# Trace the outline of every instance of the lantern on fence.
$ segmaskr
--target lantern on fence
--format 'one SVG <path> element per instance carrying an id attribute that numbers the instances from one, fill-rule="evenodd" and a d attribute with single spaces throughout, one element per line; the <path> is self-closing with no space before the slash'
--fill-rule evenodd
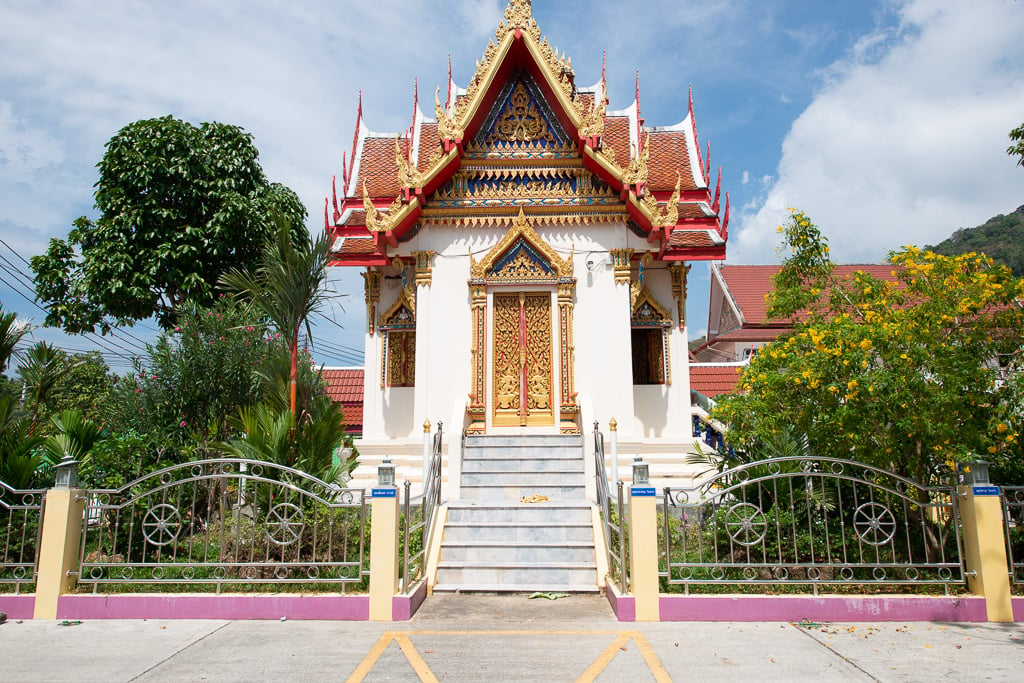
<path id="1" fill-rule="evenodd" d="M 389 456 L 385 456 L 384 460 L 378 467 L 378 485 L 381 487 L 393 487 L 395 484 L 395 466 L 392 462 Z"/>
<path id="2" fill-rule="evenodd" d="M 65 456 L 58 464 L 54 466 L 55 474 L 55 487 L 65 489 L 77 488 L 78 483 L 78 471 L 79 461 L 74 460 L 71 456 Z"/>
<path id="3" fill-rule="evenodd" d="M 649 467 L 648 463 L 644 462 L 641 457 L 637 454 L 632 465 L 632 482 L 633 486 L 647 486 L 650 484 L 649 471 Z"/>
<path id="4" fill-rule="evenodd" d="M 978 460 L 969 465 L 969 474 L 971 483 L 975 485 L 986 485 L 990 484 L 989 469 L 990 462 L 982 460 Z"/>

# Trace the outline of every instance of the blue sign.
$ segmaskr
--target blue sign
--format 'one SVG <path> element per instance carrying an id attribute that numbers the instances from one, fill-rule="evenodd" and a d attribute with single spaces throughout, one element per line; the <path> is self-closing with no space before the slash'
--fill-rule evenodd
<path id="1" fill-rule="evenodd" d="M 397 498 L 397 488 L 393 487 L 383 487 L 381 488 L 371 488 L 371 498 Z"/>
<path id="2" fill-rule="evenodd" d="M 999 487 L 995 486 L 973 486 L 973 496 L 999 496 L 1000 492 Z"/>
<path id="3" fill-rule="evenodd" d="M 652 497 L 656 496 L 656 489 L 653 487 L 631 487 L 631 495 L 634 497 Z"/>

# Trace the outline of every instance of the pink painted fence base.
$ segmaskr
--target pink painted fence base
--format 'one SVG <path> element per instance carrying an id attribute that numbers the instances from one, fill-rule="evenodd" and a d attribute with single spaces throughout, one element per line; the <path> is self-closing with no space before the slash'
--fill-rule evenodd
<path id="1" fill-rule="evenodd" d="M 662 595 L 660 599 L 660 621 L 775 621 L 798 622 L 802 620 L 817 622 L 872 622 L 895 621 L 960 622 L 987 622 L 984 598 L 973 596 L 948 597 L 942 596 L 768 596 L 739 595 L 691 596 Z"/>
<path id="2" fill-rule="evenodd" d="M 27 595 L 0 595 L 0 612 L 4 612 L 7 616 L 8 620 L 29 619 L 33 619 L 35 600 L 34 595 L 29 594 Z"/>

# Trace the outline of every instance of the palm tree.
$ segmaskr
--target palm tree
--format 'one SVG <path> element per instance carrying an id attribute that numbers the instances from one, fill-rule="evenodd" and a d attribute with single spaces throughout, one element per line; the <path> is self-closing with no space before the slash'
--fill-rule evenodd
<path id="1" fill-rule="evenodd" d="M 17 355 L 15 348 L 31 330 L 27 324 L 17 322 L 17 313 L 4 313 L 0 306 L 0 373 L 5 371 L 11 359 Z"/>
<path id="2" fill-rule="evenodd" d="M 305 327 L 307 338 L 311 337 L 310 316 L 321 312 L 328 297 L 326 286 L 330 241 L 326 233 L 312 241 L 304 227 L 293 231 L 288 220 L 280 214 L 274 214 L 274 220 L 277 226 L 276 238 L 268 241 L 264 246 L 255 269 L 235 269 L 221 276 L 220 283 L 225 289 L 232 291 L 251 304 L 257 312 L 268 320 L 286 340 L 290 355 L 290 409 L 293 420 L 297 417 L 296 392 L 299 333 Z"/>
<path id="3" fill-rule="evenodd" d="M 40 342 L 30 347 L 26 353 L 23 364 L 19 367 L 18 372 L 23 381 L 23 390 L 29 395 L 25 398 L 33 403 L 33 411 L 31 419 L 31 428 L 33 432 L 42 405 L 49 393 L 63 378 L 73 366 L 68 361 L 66 353 L 60 349 L 45 342 Z"/>

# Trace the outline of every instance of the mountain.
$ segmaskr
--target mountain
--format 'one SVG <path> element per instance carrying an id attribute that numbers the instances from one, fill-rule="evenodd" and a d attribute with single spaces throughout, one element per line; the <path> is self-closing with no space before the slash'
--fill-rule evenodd
<path id="1" fill-rule="evenodd" d="M 1007 215 L 997 215 L 981 226 L 957 230 L 952 236 L 939 244 L 928 248 L 937 253 L 949 256 L 970 252 L 985 253 L 995 261 L 1010 267 L 1014 275 L 1018 277 L 1024 276 L 1024 205 Z"/>

